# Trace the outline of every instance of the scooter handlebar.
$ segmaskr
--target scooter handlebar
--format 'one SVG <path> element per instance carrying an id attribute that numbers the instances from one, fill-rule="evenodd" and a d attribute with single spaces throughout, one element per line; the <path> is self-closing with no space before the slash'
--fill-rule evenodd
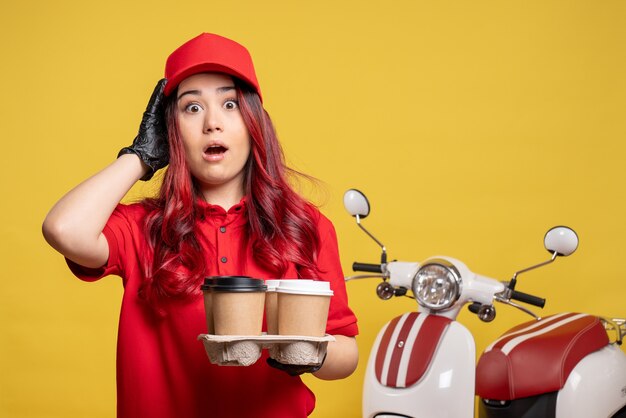
<path id="1" fill-rule="evenodd" d="M 512 299 L 529 304 L 536 306 L 540 308 L 544 308 L 546 300 L 542 298 L 529 294 L 517 291 L 514 290 L 511 295 L 511 299 Z"/>
<path id="2" fill-rule="evenodd" d="M 353 271 L 377 273 L 383 273 L 381 264 L 363 263 L 358 262 L 354 262 L 352 266 Z"/>

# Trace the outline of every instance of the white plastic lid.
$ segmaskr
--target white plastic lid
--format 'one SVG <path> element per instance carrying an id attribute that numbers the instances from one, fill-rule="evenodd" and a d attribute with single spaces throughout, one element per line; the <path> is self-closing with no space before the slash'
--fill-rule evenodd
<path id="1" fill-rule="evenodd" d="M 267 290 L 268 292 L 275 291 L 279 285 L 281 281 L 281 280 L 276 279 L 272 279 L 270 280 L 265 280 L 265 283 L 267 287 Z"/>
<path id="2" fill-rule="evenodd" d="M 276 289 L 277 292 L 282 293 L 309 295 L 332 296 L 333 292 L 330 288 L 330 283 L 326 281 L 322 281 L 303 279 L 296 280 L 281 280 L 279 285 Z"/>

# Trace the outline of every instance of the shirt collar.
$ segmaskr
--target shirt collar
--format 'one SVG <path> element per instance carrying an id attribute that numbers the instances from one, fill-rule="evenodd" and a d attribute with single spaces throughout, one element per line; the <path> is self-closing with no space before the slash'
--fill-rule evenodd
<path id="1" fill-rule="evenodd" d="M 200 213 L 204 215 L 209 219 L 214 219 L 218 220 L 223 224 L 228 224 L 234 222 L 237 224 L 242 224 L 247 221 L 246 212 L 246 203 L 247 199 L 245 195 L 239 202 L 227 210 L 218 205 L 210 204 L 200 197 L 197 202 Z"/>

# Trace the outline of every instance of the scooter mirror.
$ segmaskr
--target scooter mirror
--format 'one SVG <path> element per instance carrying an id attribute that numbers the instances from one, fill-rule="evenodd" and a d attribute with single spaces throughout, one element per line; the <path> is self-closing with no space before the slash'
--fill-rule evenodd
<path id="1" fill-rule="evenodd" d="M 345 192 L 343 202 L 344 200 L 344 206 L 351 215 L 355 217 L 358 215 L 360 218 L 364 218 L 368 216 L 370 211 L 370 206 L 368 201 L 365 195 L 361 192 L 355 189 L 350 189 Z"/>
<path id="2" fill-rule="evenodd" d="M 577 249 L 579 241 L 576 232 L 567 226 L 558 226 L 550 229 L 546 234 L 544 238 L 544 245 L 547 250 L 552 253 L 556 252 L 560 256 L 567 256 L 573 253 Z"/>

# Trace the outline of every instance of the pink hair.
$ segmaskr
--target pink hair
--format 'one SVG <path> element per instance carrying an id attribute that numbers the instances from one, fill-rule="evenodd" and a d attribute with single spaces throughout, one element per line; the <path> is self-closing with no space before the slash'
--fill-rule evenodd
<path id="1" fill-rule="evenodd" d="M 295 264 L 301 277 L 314 279 L 320 277 L 316 262 L 320 244 L 315 223 L 311 217 L 312 205 L 297 194 L 286 180 L 288 176 L 302 174 L 288 168 L 271 119 L 262 106 L 259 96 L 246 85 L 235 79 L 240 111 L 251 138 L 251 152 L 245 167 L 244 191 L 246 198 L 248 239 L 256 261 L 278 277 L 282 277 L 291 262 Z M 139 290 L 141 298 L 159 310 L 160 302 L 167 298 L 183 298 L 200 293 L 200 285 L 207 274 L 206 257 L 197 239 L 199 214 L 197 201 L 202 198 L 187 165 L 181 139 L 175 118 L 175 92 L 169 96 L 166 114 L 169 142 L 170 161 L 158 197 L 142 201 L 148 212 L 145 223 L 149 253 L 145 257 L 145 279 Z"/>

